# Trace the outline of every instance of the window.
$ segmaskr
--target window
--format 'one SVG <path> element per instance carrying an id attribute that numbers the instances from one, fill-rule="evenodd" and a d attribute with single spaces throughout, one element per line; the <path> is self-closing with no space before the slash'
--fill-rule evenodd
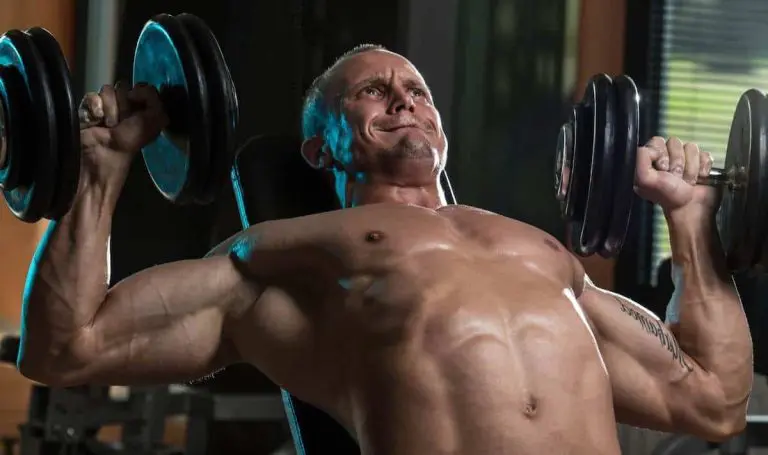
<path id="1" fill-rule="evenodd" d="M 713 153 L 716 166 L 723 166 L 733 112 L 742 93 L 751 88 L 768 89 L 768 8 L 768 0 L 665 0 L 661 12 L 661 33 L 655 37 L 661 40 L 660 71 L 660 104 L 659 133 L 664 136 L 678 136 L 685 141 L 698 143 L 702 149 Z M 668 233 L 661 211 L 656 206 L 654 216 L 654 234 L 652 261 L 654 273 L 659 263 L 670 255 Z"/>

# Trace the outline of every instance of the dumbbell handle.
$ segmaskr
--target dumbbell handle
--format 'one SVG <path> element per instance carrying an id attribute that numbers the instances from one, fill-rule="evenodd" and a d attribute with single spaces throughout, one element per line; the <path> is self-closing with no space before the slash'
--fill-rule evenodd
<path id="1" fill-rule="evenodd" d="M 746 181 L 745 168 L 733 166 L 729 169 L 721 168 L 712 168 L 708 176 L 697 178 L 697 184 L 718 187 L 728 186 L 731 189 L 739 189 Z"/>

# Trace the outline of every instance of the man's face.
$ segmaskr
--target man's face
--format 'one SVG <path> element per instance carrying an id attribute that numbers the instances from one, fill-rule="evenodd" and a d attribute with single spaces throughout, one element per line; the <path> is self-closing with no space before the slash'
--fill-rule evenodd
<path id="1" fill-rule="evenodd" d="M 328 91 L 329 101 L 338 107 L 341 115 L 337 128 L 346 130 L 340 134 L 348 137 L 347 151 L 349 156 L 338 156 L 339 148 L 333 147 L 337 153 L 337 158 L 346 166 L 352 166 L 353 171 L 372 174 L 387 174 L 395 178 L 409 174 L 428 174 L 434 176 L 444 165 L 447 145 L 438 111 L 434 107 L 432 97 L 421 75 L 408 60 L 397 54 L 381 50 L 373 50 L 349 57 L 334 71 Z"/>

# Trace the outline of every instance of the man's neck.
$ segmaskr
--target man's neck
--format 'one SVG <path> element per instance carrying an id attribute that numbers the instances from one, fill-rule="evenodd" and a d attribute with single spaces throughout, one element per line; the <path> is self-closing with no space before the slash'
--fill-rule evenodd
<path id="1" fill-rule="evenodd" d="M 446 205 L 445 196 L 437 181 L 432 184 L 424 186 L 406 186 L 364 183 L 360 182 L 351 184 L 348 190 L 348 199 L 351 203 L 350 206 L 356 206 L 388 202 L 414 205 L 427 208 L 435 209 L 440 207 Z"/>

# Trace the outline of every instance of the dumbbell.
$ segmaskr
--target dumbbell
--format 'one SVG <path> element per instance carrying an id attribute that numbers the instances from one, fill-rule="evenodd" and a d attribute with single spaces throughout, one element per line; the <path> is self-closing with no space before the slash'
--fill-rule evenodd
<path id="1" fill-rule="evenodd" d="M 201 19 L 189 14 L 172 15 L 160 14 L 147 21 L 138 38 L 133 63 L 133 84 L 145 83 L 157 89 L 170 122 L 155 141 L 143 148 L 142 153 L 146 167 L 156 187 L 166 199 L 178 204 L 210 203 L 228 179 L 235 155 L 235 131 L 238 121 L 238 101 L 233 81 L 215 36 Z M 0 38 L 0 184 L 7 204 L 15 216 L 26 222 L 35 222 L 43 218 L 58 219 L 70 210 L 77 190 L 80 168 L 79 121 L 69 71 L 59 45 L 51 34 L 39 27 L 25 31 L 10 30 Z"/>
<path id="2" fill-rule="evenodd" d="M 617 256 L 625 240 L 634 198 L 634 183 L 638 145 L 640 97 L 636 85 L 630 77 L 624 75 L 613 78 L 599 73 L 590 79 L 581 101 L 574 105 L 567 121 L 560 129 L 555 164 L 555 191 L 574 251 L 583 257 L 597 253 L 606 258 Z M 759 265 L 768 227 L 768 101 L 762 92 L 753 89 L 745 92 L 738 101 L 731 126 L 724 168 L 714 168 L 708 176 L 698 178 L 697 184 L 715 186 L 723 189 L 724 193 L 718 216 L 720 236 L 725 248 L 729 267 L 733 270 L 743 270 Z"/>
<path id="3" fill-rule="evenodd" d="M 234 162 L 236 149 L 235 134 L 239 113 L 237 94 L 228 68 L 215 36 L 200 18 L 186 13 L 175 16 L 165 14 L 157 15 L 145 24 L 138 38 L 133 65 L 133 81 L 147 83 L 157 89 L 169 118 L 169 125 L 157 139 L 142 150 L 144 161 L 154 184 L 166 199 L 178 204 L 199 203 L 203 204 L 212 202 L 228 179 Z"/>
<path id="4" fill-rule="evenodd" d="M 0 37 L 0 186 L 10 210 L 23 221 L 34 222 L 43 217 L 56 218 L 65 214 L 77 190 L 79 166 L 79 132 L 72 94 L 69 70 L 59 45 L 47 30 L 35 27 L 25 31 L 11 30 Z"/>

